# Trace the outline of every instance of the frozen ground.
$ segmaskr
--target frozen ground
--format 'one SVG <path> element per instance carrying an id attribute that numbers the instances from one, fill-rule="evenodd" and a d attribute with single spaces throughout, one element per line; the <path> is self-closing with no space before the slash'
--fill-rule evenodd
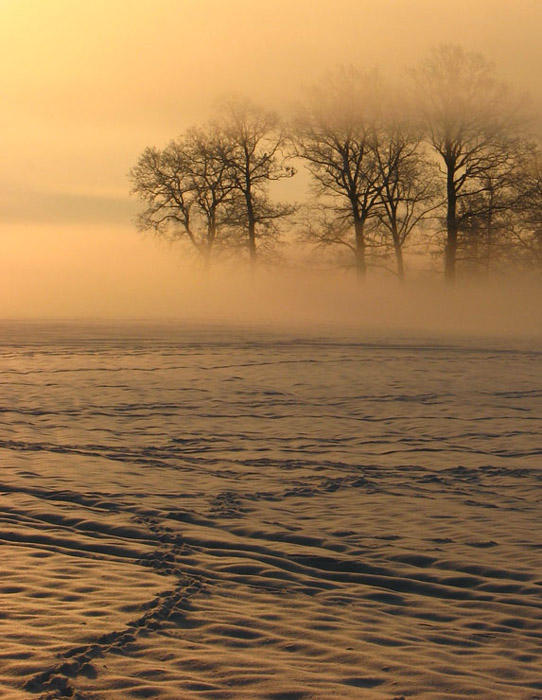
<path id="1" fill-rule="evenodd" d="M 525 342 L 322 336 L 156 326 L 4 325 L 0 329 L 0 552 L 0 696 L 6 700 L 67 697 L 108 700 L 155 698 L 162 700 L 229 699 L 305 700 L 418 698 L 422 700 L 533 700 L 542 698 L 542 442 L 542 347 Z"/>

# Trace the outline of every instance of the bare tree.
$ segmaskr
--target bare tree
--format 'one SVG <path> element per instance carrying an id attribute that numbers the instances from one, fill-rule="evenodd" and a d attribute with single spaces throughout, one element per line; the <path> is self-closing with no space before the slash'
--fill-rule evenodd
<path id="1" fill-rule="evenodd" d="M 526 267 L 534 267 L 542 269 L 542 152 L 539 144 L 530 144 L 529 153 L 522 161 L 522 166 L 517 174 L 515 181 L 516 190 L 518 195 L 516 211 L 518 217 L 512 230 L 511 228 L 516 251 L 521 263 Z"/>
<path id="2" fill-rule="evenodd" d="M 138 228 L 143 231 L 150 230 L 172 240 L 188 240 L 208 268 L 213 250 L 219 236 L 219 228 L 229 222 L 227 212 L 235 185 L 224 159 L 227 148 L 214 128 L 206 129 L 196 128 L 191 130 L 183 137 L 170 142 L 164 149 L 146 148 L 129 174 L 132 184 L 132 192 L 146 206 L 137 219 Z"/>
<path id="3" fill-rule="evenodd" d="M 323 245 L 342 245 L 351 249 L 355 257 L 355 266 L 360 279 L 366 275 L 367 234 L 366 225 L 380 203 L 379 197 L 381 188 L 379 167 L 375 153 L 376 133 L 375 122 L 378 117 L 379 101 L 382 90 L 377 72 L 361 72 L 352 67 L 338 69 L 308 91 L 306 102 L 298 107 L 293 122 L 293 135 L 297 155 L 304 160 L 312 177 L 314 194 L 336 217 L 335 231 L 329 224 L 329 216 L 320 234 L 317 228 L 311 226 L 315 238 Z"/>
<path id="4" fill-rule="evenodd" d="M 516 253 L 517 241 L 515 233 L 520 225 L 524 224 L 522 213 L 527 184 L 524 160 L 528 154 L 527 144 L 520 141 L 508 145 L 507 154 L 498 167 L 488 170 L 484 177 L 479 178 L 479 188 L 469 196 L 459 200 L 457 213 L 459 225 L 457 261 L 467 268 L 487 274 L 496 269 L 503 269 L 512 265 L 517 257 Z"/>
<path id="5" fill-rule="evenodd" d="M 241 231 L 247 243 L 251 265 L 256 265 L 258 239 L 272 237 L 277 233 L 279 221 L 294 212 L 296 207 L 291 204 L 272 202 L 269 193 L 270 182 L 292 177 L 296 171 L 289 164 L 288 142 L 277 115 L 273 112 L 264 110 L 241 98 L 231 98 L 223 103 L 214 126 L 220 135 L 220 156 L 226 168 L 236 196 L 230 209 L 229 223 Z"/>
<path id="6" fill-rule="evenodd" d="M 377 209 L 377 216 L 384 242 L 389 242 L 395 254 L 397 276 L 403 282 L 405 277 L 403 249 L 412 233 L 421 227 L 426 219 L 440 206 L 442 198 L 442 189 L 439 183 L 435 164 L 429 160 L 423 148 L 421 132 L 406 121 L 393 116 L 395 110 L 391 109 L 378 130 L 375 148 L 380 180 L 379 199 L 382 206 Z"/>
<path id="7" fill-rule="evenodd" d="M 300 210 L 301 215 L 298 222 L 298 237 L 301 243 L 309 243 L 315 252 L 333 250 L 336 254 L 333 262 L 338 268 L 347 269 L 352 268 L 352 262 L 356 260 L 356 249 L 355 240 L 352 235 L 352 224 L 348 215 L 342 215 L 330 208 L 328 203 L 314 200 L 302 206 Z"/>
<path id="8" fill-rule="evenodd" d="M 446 224 L 445 275 L 448 280 L 455 279 L 459 232 L 461 227 L 460 211 L 466 212 L 468 207 L 463 201 L 475 197 L 485 190 L 489 178 L 507 162 L 510 144 L 518 125 L 509 91 L 495 76 L 493 66 L 480 55 L 466 52 L 458 46 L 445 45 L 436 48 L 414 73 L 419 101 L 428 140 L 441 162 L 446 180 Z"/>

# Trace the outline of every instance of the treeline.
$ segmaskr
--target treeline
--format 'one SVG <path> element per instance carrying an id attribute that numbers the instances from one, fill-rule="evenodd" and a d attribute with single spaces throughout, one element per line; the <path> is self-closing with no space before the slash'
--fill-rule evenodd
<path id="1" fill-rule="evenodd" d="M 280 256 L 285 230 L 316 247 L 345 252 L 340 259 L 364 277 L 369 266 L 390 268 L 402 280 L 405 276 L 404 252 L 410 247 L 443 259 L 446 279 L 453 280 L 457 271 L 496 271 L 519 266 L 542 267 L 542 159 L 539 143 L 531 136 L 525 100 L 518 97 L 496 76 L 491 62 L 456 46 L 438 46 L 399 86 L 385 82 L 376 71 L 362 71 L 351 67 L 337 69 L 304 93 L 304 98 L 286 118 L 241 99 L 227 100 L 207 124 L 190 129 L 161 149 L 147 147 L 130 173 L 132 192 L 144 206 L 138 218 L 138 228 L 190 244 L 207 267 L 215 254 L 222 251 L 247 256 L 253 266 L 262 255 Z M 272 182 L 293 178 L 303 165 L 310 175 L 310 195 L 303 204 L 282 203 L 272 198 Z"/>

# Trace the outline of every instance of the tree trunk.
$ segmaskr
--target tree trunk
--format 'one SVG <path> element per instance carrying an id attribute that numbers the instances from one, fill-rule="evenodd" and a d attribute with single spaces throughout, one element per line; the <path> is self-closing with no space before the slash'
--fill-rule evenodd
<path id="1" fill-rule="evenodd" d="M 359 279 L 364 281 L 366 274 L 366 262 L 365 251 L 366 247 L 364 235 L 364 221 L 359 216 L 355 216 L 354 219 L 355 241 L 355 248 L 356 270 Z"/>
<path id="2" fill-rule="evenodd" d="M 248 244 L 250 266 L 253 270 L 256 266 L 257 259 L 256 240 L 256 224 L 250 183 L 247 177 L 245 193 L 245 197 L 247 212 L 247 222 Z"/>
<path id="3" fill-rule="evenodd" d="M 488 204 L 488 208 L 486 220 L 487 232 L 487 246 L 485 270 L 486 274 L 489 274 L 492 266 L 493 252 L 493 191 L 490 185 L 490 199 Z"/>
<path id="4" fill-rule="evenodd" d="M 397 273 L 399 281 L 402 283 L 405 281 L 405 272 L 403 255 L 402 251 L 402 247 L 398 241 L 394 242 L 395 257 L 396 255 Z"/>
<path id="5" fill-rule="evenodd" d="M 454 283 L 456 275 L 457 243 L 458 226 L 457 221 L 457 196 L 454 179 L 455 171 L 455 167 L 449 163 L 447 165 L 447 216 L 446 220 L 447 226 L 447 238 L 445 250 L 445 278 L 447 282 Z"/>
<path id="6" fill-rule="evenodd" d="M 204 269 L 207 274 L 210 269 L 211 265 L 212 253 L 217 231 L 215 219 L 213 215 L 208 225 L 206 246 L 203 255 Z"/>
<path id="7" fill-rule="evenodd" d="M 250 265 L 253 269 L 256 265 L 257 257 L 256 245 L 255 226 L 255 222 L 249 219 L 248 228 L 248 241 L 249 255 Z"/>

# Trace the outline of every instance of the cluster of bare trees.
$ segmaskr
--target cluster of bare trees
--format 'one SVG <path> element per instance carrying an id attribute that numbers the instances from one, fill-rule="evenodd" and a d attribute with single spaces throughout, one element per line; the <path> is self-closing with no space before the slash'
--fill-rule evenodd
<path id="1" fill-rule="evenodd" d="M 188 240 L 208 267 L 215 247 L 247 248 L 252 264 L 256 262 L 258 238 L 266 242 L 277 234 L 277 221 L 292 214 L 295 206 L 273 202 L 269 195 L 269 183 L 294 176 L 296 170 L 286 163 L 289 158 L 286 147 L 287 138 L 276 114 L 258 108 L 244 100 L 232 100 L 221 108 L 216 119 L 202 127 L 190 129 L 181 137 L 172 141 L 163 149 L 146 148 L 130 174 L 133 185 L 132 191 L 146 206 L 137 219 L 140 230 L 153 230 L 163 236 Z"/>
<path id="2" fill-rule="evenodd" d="M 479 55 L 469 53 L 456 46 L 440 46 L 414 71 L 402 89 L 386 84 L 377 72 L 342 67 L 308 90 L 288 119 L 235 98 L 222 105 L 213 121 L 188 131 L 162 149 L 147 148 L 131 171 L 132 191 L 145 206 L 138 220 L 139 228 L 189 242 L 208 266 L 214 250 L 244 251 L 253 265 L 266 249 L 279 253 L 279 232 L 288 223 L 297 236 L 319 247 L 345 250 L 348 262 L 362 278 L 369 264 L 388 268 L 392 258 L 394 272 L 403 280 L 405 275 L 404 250 L 411 241 L 427 252 L 441 250 L 446 278 L 453 281 L 457 269 L 490 271 L 508 265 L 542 265 L 542 159 L 537 142 L 530 136 L 524 106 L 495 75 L 492 65 Z M 292 177 L 303 165 L 311 176 L 311 197 L 302 205 L 277 202 L 271 197 L 272 182 Z"/>

